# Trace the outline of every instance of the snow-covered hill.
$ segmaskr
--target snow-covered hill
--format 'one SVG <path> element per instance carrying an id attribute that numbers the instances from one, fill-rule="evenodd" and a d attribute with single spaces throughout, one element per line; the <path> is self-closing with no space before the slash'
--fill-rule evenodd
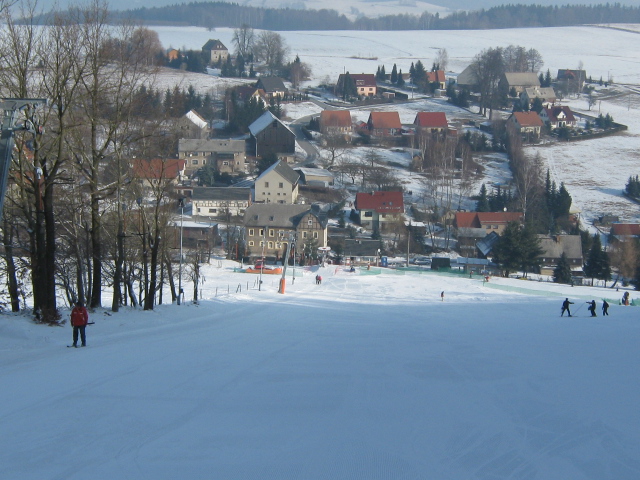
<path id="1" fill-rule="evenodd" d="M 564 480 L 568 479 L 631 480 L 640 477 L 640 389 L 637 379 L 640 333 L 637 308 L 612 305 L 609 317 L 587 318 L 585 300 L 602 298 L 618 299 L 622 291 L 492 278 L 487 285 L 481 279 L 432 273 L 400 275 L 389 270 L 377 275 L 352 274 L 341 268 L 324 268 L 322 285 L 315 285 L 316 270 L 297 270 L 295 284 L 289 279 L 285 295 L 277 294 L 277 278 L 266 278 L 261 292 L 255 288 L 256 275 L 235 273 L 227 262 L 204 270 L 203 301 L 198 305 L 160 306 L 151 312 L 124 310 L 117 314 L 92 313 L 87 348 L 67 349 L 72 329 L 34 325 L 22 317 L 0 316 L 0 477 L 8 479 L 140 479 L 213 478 L 238 479 L 424 479 L 467 478 Z M 560 303 L 566 294 L 574 301 L 574 318 L 559 318 Z"/>

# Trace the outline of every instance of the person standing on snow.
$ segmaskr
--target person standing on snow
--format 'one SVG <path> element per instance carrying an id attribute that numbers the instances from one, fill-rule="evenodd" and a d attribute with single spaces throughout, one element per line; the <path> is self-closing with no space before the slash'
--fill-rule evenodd
<path id="1" fill-rule="evenodd" d="M 441 294 L 441 301 L 444 301 L 444 291 L 442 291 Z"/>
<path id="2" fill-rule="evenodd" d="M 86 336 L 85 329 L 88 322 L 88 312 L 81 301 L 78 301 L 73 309 L 71 313 L 71 324 L 73 328 L 73 347 L 77 347 L 78 334 L 80 334 L 81 343 L 82 347 L 86 347 Z"/>
<path id="3" fill-rule="evenodd" d="M 607 315 L 608 317 L 608 311 L 609 305 L 607 301 L 605 300 L 603 300 L 602 311 L 603 316 Z"/>
<path id="4" fill-rule="evenodd" d="M 588 309 L 591 313 L 592 318 L 597 316 L 595 311 L 596 309 L 596 304 L 595 300 L 591 300 L 593 301 L 587 301 L 586 303 L 590 305 L 588 308 Z"/>
<path id="5" fill-rule="evenodd" d="M 569 317 L 571 317 L 570 307 L 568 307 L 572 304 L 574 304 L 574 302 L 570 302 L 567 297 L 562 305 L 561 313 L 561 317 L 563 316 L 565 311 L 567 312 Z"/>

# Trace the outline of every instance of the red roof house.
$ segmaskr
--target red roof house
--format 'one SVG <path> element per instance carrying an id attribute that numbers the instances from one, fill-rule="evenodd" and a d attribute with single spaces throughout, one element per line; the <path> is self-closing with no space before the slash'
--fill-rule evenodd
<path id="1" fill-rule="evenodd" d="M 165 159 L 156 158 L 152 159 L 132 159 L 133 177 L 145 181 L 151 184 L 158 184 L 161 179 L 175 184 L 184 173 L 186 164 L 186 160 L 176 159 Z"/>
<path id="2" fill-rule="evenodd" d="M 540 117 L 543 122 L 547 124 L 553 129 L 561 127 L 575 127 L 576 123 L 576 119 L 569 106 L 553 106 L 549 107 L 544 107 L 540 113 Z"/>
<path id="3" fill-rule="evenodd" d="M 437 71 L 427 72 L 427 79 L 429 83 L 437 83 L 437 88 L 442 89 L 446 89 L 446 80 L 444 71 L 440 70 L 435 70 Z"/>
<path id="4" fill-rule="evenodd" d="M 400 134 L 402 126 L 398 112 L 371 112 L 367 123 L 367 127 L 371 135 L 383 137 L 386 136 L 394 136 Z"/>
<path id="5" fill-rule="evenodd" d="M 396 191 L 380 191 L 369 193 L 357 193 L 354 207 L 360 212 L 360 224 L 366 228 L 378 229 L 380 231 L 385 230 L 388 225 L 402 219 L 404 208 L 403 197 L 402 192 Z"/>
<path id="6" fill-rule="evenodd" d="M 320 129 L 321 133 L 330 135 L 335 134 L 344 134 L 352 131 L 352 122 L 351 115 L 349 110 L 323 110 L 320 115 Z"/>

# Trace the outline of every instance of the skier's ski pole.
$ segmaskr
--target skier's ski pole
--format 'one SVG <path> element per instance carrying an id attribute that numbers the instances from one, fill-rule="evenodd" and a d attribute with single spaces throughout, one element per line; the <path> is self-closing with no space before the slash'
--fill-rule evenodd
<path id="1" fill-rule="evenodd" d="M 571 315 L 574 315 L 579 311 L 585 303 L 581 303 L 579 307 L 573 312 L 575 313 Z"/>

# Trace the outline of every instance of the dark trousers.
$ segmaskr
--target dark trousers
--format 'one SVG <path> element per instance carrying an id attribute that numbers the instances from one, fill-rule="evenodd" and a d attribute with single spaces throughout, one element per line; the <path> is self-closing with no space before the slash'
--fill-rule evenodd
<path id="1" fill-rule="evenodd" d="M 82 344 L 84 347 L 86 344 L 86 338 L 85 331 L 86 325 L 81 325 L 83 326 L 74 326 L 73 329 L 73 346 L 77 345 L 78 337 L 78 332 L 80 332 L 80 336 Z"/>

